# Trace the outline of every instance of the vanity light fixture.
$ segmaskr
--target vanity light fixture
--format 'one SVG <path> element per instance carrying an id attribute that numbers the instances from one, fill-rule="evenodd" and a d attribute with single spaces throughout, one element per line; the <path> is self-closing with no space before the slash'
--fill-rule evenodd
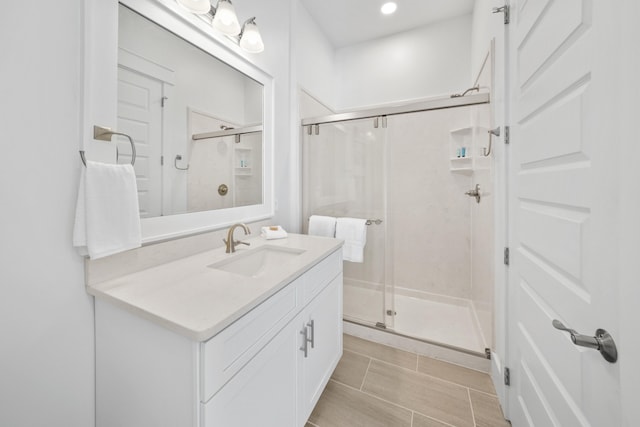
<path id="1" fill-rule="evenodd" d="M 216 7 L 212 8 L 213 16 L 212 26 L 221 32 L 229 36 L 237 36 L 241 31 L 240 25 L 234 8 L 230 0 L 219 0 Z"/>
<path id="2" fill-rule="evenodd" d="M 178 4 L 190 12 L 196 14 L 208 14 L 211 8 L 210 0 L 177 0 Z"/>
<path id="3" fill-rule="evenodd" d="M 214 8 L 210 2 L 212 0 L 175 0 L 179 5 L 186 10 L 197 15 L 206 22 L 238 44 L 245 51 L 251 53 L 259 53 L 264 51 L 264 44 L 257 26 L 253 17 L 245 21 L 241 28 L 231 0 L 218 0 L 217 4 Z"/>
<path id="4" fill-rule="evenodd" d="M 247 52 L 252 53 L 259 53 L 264 51 L 264 44 L 261 36 L 257 26 L 255 22 L 255 16 L 247 20 L 243 25 L 242 30 L 239 37 L 239 44 L 241 48 Z"/>
<path id="5" fill-rule="evenodd" d="M 394 2 L 388 2 L 384 4 L 383 4 L 381 8 L 381 12 L 385 15 L 389 15 L 395 12 L 397 8 L 397 4 Z"/>

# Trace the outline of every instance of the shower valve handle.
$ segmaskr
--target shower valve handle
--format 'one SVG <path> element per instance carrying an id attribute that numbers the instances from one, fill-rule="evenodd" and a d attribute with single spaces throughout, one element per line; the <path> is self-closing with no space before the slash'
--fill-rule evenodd
<path id="1" fill-rule="evenodd" d="M 476 184 L 475 188 L 464 193 L 467 195 L 475 198 L 477 203 L 480 203 L 481 199 L 480 189 L 480 185 L 478 184 Z"/>

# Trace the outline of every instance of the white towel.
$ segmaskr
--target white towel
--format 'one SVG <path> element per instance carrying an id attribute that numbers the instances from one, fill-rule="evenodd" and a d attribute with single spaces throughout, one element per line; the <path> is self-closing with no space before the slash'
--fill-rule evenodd
<path id="1" fill-rule="evenodd" d="M 135 174 L 132 164 L 122 165 L 109 164 L 87 161 L 87 166 L 82 168 L 76 210 L 76 217 L 74 227 L 73 244 L 83 256 L 88 254 L 91 259 L 96 259 L 141 246 L 141 231 L 137 187 Z"/>
<path id="2" fill-rule="evenodd" d="M 269 226 L 261 227 L 261 236 L 267 240 L 278 239 L 286 238 L 288 234 L 282 227 L 278 225 L 279 226 Z"/>
<path id="3" fill-rule="evenodd" d="M 312 235 L 328 237 L 335 237 L 336 225 L 336 218 L 334 217 L 312 215 L 309 219 L 309 225 L 308 234 Z"/>
<path id="4" fill-rule="evenodd" d="M 366 219 L 348 218 L 338 218 L 336 225 L 336 238 L 343 239 L 345 242 L 343 248 L 343 259 L 346 261 L 361 263 L 364 261 L 364 248 L 366 244 Z"/>

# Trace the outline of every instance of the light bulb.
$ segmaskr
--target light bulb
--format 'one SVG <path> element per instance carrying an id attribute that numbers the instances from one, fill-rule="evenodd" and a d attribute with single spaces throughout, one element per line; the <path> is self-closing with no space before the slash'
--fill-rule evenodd
<path id="1" fill-rule="evenodd" d="M 250 53 L 259 53 L 264 50 L 264 46 L 261 35 L 255 22 L 255 18 L 251 18 L 244 24 L 241 35 L 240 42 L 240 47 L 244 50 Z"/>
<path id="2" fill-rule="evenodd" d="M 229 36 L 237 36 L 241 30 L 234 8 L 230 1 L 226 0 L 219 0 L 215 12 L 212 24 L 214 28 Z"/>

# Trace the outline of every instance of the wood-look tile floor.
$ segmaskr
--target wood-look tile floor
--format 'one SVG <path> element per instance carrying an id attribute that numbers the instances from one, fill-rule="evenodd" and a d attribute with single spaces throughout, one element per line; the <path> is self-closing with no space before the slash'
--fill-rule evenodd
<path id="1" fill-rule="evenodd" d="M 344 352 L 340 362 L 305 427 L 506 427 L 510 425 L 504 418 L 490 378 L 487 374 L 347 335 L 344 335 Z"/>

